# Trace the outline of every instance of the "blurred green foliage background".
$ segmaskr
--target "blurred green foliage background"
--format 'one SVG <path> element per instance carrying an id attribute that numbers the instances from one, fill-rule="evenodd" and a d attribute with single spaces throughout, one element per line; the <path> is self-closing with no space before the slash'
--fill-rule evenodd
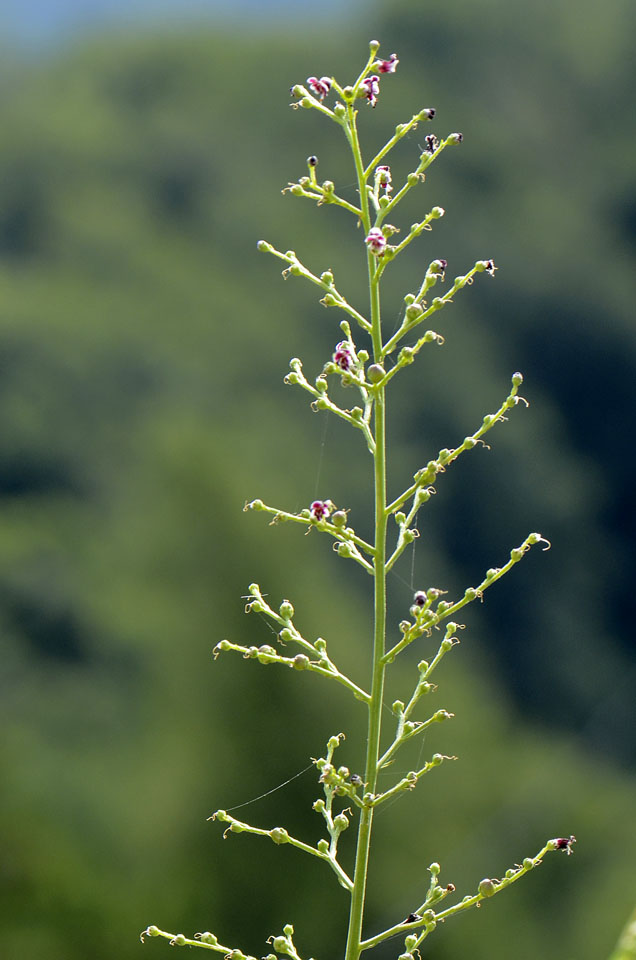
<path id="1" fill-rule="evenodd" d="M 393 0 L 337 22 L 314 11 L 304 19 L 95 35 L 36 58 L 7 51 L 0 81 L 0 619 L 2 629 L 0 939 L 8 960 L 103 960 L 166 953 L 166 943 L 139 944 L 138 931 L 149 923 L 187 933 L 207 929 L 259 956 L 266 937 L 291 920 L 303 957 L 337 954 L 346 920 L 346 896 L 321 866 L 253 837 L 228 839 L 205 817 L 270 790 L 320 756 L 330 733 L 347 732 L 340 759 L 355 771 L 363 764 L 363 711 L 318 679 L 210 654 L 223 635 L 242 643 L 270 642 L 267 624 L 244 616 L 241 597 L 254 579 L 275 602 L 288 595 L 308 636 L 324 635 L 344 665 L 365 682 L 371 615 L 366 577 L 331 554 L 331 543 L 240 512 L 247 498 L 298 510 L 319 494 L 349 508 L 358 528 L 368 526 L 371 481 L 365 448 L 340 424 L 312 414 L 303 395 L 282 386 L 288 358 L 300 355 L 315 376 L 339 339 L 337 320 L 300 281 L 281 282 L 277 262 L 255 252 L 259 237 L 295 251 L 314 270 L 334 266 L 354 302 L 365 294 L 359 233 L 344 213 L 281 196 L 278 189 L 305 172 L 306 155 L 319 154 L 319 175 L 354 191 L 342 143 L 317 114 L 289 110 L 288 87 L 312 74 L 354 78 L 374 36 L 402 58 L 397 76 L 384 79 L 377 110 L 360 110 L 366 155 L 423 105 L 438 108 L 434 125 L 402 142 L 393 166 L 396 181 L 416 164 L 425 132 L 463 131 L 465 142 L 435 164 L 398 224 L 403 227 L 439 203 L 447 216 L 394 266 L 384 307 L 389 328 L 431 258 L 446 257 L 451 278 L 485 256 L 500 267 L 495 282 L 484 276 L 438 317 L 445 348 L 431 348 L 395 382 L 392 412 L 391 482 L 394 496 L 440 446 L 454 446 L 506 397 L 511 372 L 521 369 L 531 407 L 491 433 L 491 452 L 477 449 L 448 471 L 420 520 L 421 537 L 392 580 L 391 622 L 404 617 L 416 587 L 464 590 L 536 528 L 553 541 L 551 553 L 533 552 L 467 616 L 461 647 L 444 663 L 431 706 L 458 714 L 423 745 L 460 756 L 378 817 L 367 929 L 393 924 L 423 899 L 431 859 L 462 894 L 540 848 L 549 836 L 577 834 L 576 857 L 556 857 L 499 899 L 436 932 L 422 952 L 427 959 L 595 960 L 608 954 L 636 896 L 634 689 L 634 392 L 636 361 L 633 286 L 636 228 L 632 44 L 636 11 L 632 2 L 464 0 L 442 5 Z M 249 821 L 319 838 L 315 777 L 311 771 L 243 812 Z M 410 689 L 425 642 L 396 665 L 386 702 Z"/>

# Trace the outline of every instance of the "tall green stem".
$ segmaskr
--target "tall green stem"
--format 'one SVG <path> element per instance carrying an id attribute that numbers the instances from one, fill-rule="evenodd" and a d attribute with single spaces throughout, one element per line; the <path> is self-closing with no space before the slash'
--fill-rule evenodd
<path id="1" fill-rule="evenodd" d="M 377 391 L 374 413 L 375 442 L 374 463 L 375 514 L 374 601 L 374 643 L 371 699 L 368 705 L 368 732 L 365 774 L 366 791 L 374 793 L 376 789 L 381 729 L 381 711 L 386 667 L 384 663 L 386 619 L 386 532 L 387 524 L 386 501 L 386 451 L 385 392 L 383 388 Z M 362 930 L 366 890 L 368 862 L 374 809 L 366 806 L 362 811 L 359 826 L 346 952 L 345 960 L 357 960 L 361 952 Z M 370 298 L 371 335 L 375 362 L 381 362 L 382 345 L 379 280 L 375 278 L 376 264 L 374 255 L 368 250 L 367 258 Z M 366 189 L 366 181 L 356 126 L 356 112 L 349 104 L 347 135 L 352 151 L 356 168 L 364 229 L 368 233 L 370 228 L 369 205 Z"/>

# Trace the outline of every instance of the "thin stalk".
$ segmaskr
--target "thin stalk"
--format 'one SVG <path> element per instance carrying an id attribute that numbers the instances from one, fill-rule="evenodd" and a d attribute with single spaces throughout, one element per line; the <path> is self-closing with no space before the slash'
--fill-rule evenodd
<path id="1" fill-rule="evenodd" d="M 387 523 L 386 500 L 386 454 L 385 391 L 382 387 L 376 394 L 374 417 L 375 438 L 374 461 L 375 523 L 374 558 L 374 643 L 371 699 L 368 705 L 368 731 L 365 779 L 367 791 L 374 793 L 377 781 L 381 728 L 381 712 L 386 665 L 384 659 L 386 628 L 386 543 Z M 366 890 L 368 861 L 373 819 L 373 807 L 365 805 L 361 812 L 359 825 L 345 960 L 358 960 L 361 952 L 362 930 Z M 347 135 L 352 151 L 357 175 L 364 229 L 367 233 L 370 227 L 369 206 L 366 184 L 367 178 L 362 160 L 356 126 L 356 112 L 349 103 L 348 112 Z M 378 363 L 381 358 L 382 344 L 379 283 L 374 255 L 368 250 L 367 259 L 370 299 L 371 334 L 373 345 L 374 358 Z"/>

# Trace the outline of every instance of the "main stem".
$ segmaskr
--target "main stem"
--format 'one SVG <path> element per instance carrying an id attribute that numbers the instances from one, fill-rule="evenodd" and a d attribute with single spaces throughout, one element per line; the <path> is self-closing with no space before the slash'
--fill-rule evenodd
<path id="1" fill-rule="evenodd" d="M 374 793 L 376 789 L 381 729 L 381 715 L 385 670 L 383 659 L 385 648 L 386 606 L 386 456 L 385 394 L 383 387 L 376 395 L 374 411 L 375 444 L 374 463 L 375 517 L 374 602 L 374 627 L 373 672 L 370 702 L 368 706 L 368 731 L 365 776 L 365 791 Z M 373 819 L 373 807 L 364 807 L 361 814 L 358 832 L 356 856 L 345 960 L 358 960 L 361 952 L 362 930 L 366 890 L 368 861 Z M 371 225 L 365 175 L 356 126 L 356 111 L 348 104 L 348 123 L 345 129 L 353 154 L 357 175 L 364 231 L 368 234 Z M 374 255 L 368 249 L 367 257 L 370 297 L 370 312 L 374 360 L 380 364 L 382 347 L 379 281 L 375 279 L 376 263 Z"/>

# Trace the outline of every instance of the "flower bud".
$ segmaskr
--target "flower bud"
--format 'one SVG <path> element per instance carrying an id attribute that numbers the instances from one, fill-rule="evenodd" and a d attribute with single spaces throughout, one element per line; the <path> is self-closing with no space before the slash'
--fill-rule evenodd
<path id="1" fill-rule="evenodd" d="M 423 311 L 420 303 L 414 302 L 406 308 L 405 313 L 407 320 L 411 321 L 415 320 L 422 315 Z"/>
<path id="2" fill-rule="evenodd" d="M 334 826 L 340 831 L 347 829 L 349 825 L 349 820 L 343 813 L 339 813 L 334 819 Z"/>
<path id="3" fill-rule="evenodd" d="M 417 936 L 410 933 L 405 939 L 405 946 L 408 951 L 412 950 L 416 947 L 417 941 Z"/>
<path id="4" fill-rule="evenodd" d="M 182 934 L 177 934 L 170 942 L 171 945 L 186 946 L 186 937 Z"/>
<path id="5" fill-rule="evenodd" d="M 419 119 L 424 120 L 432 120 L 435 116 L 436 112 L 435 108 L 424 108 L 419 115 Z"/>
<path id="6" fill-rule="evenodd" d="M 439 206 L 434 206 L 431 211 L 431 216 L 436 219 L 443 217 L 445 214 L 445 209 Z"/>
<path id="7" fill-rule="evenodd" d="M 523 375 L 519 372 L 515 372 L 512 376 L 512 382 L 514 386 L 519 387 L 523 382 Z"/>
<path id="8" fill-rule="evenodd" d="M 216 935 L 207 931 L 196 935 L 196 937 L 203 943 L 211 945 L 216 945 L 218 942 Z"/>
<path id="9" fill-rule="evenodd" d="M 269 831 L 269 835 L 273 841 L 277 844 L 283 844 L 289 842 L 289 837 L 288 833 L 286 829 L 281 827 L 276 827 Z"/>
<path id="10" fill-rule="evenodd" d="M 395 715 L 399 716 L 404 712 L 405 706 L 404 702 L 400 701 L 401 700 L 396 700 L 392 705 L 392 710 Z"/>
<path id="11" fill-rule="evenodd" d="M 273 938 L 272 945 L 274 949 L 277 953 L 282 953 L 286 954 L 288 951 L 288 940 L 284 937 L 279 936 Z"/>
<path id="12" fill-rule="evenodd" d="M 333 524 L 337 527 L 342 528 L 346 523 L 347 519 L 347 515 L 345 511 L 339 510 L 334 513 L 331 519 Z"/>
<path id="13" fill-rule="evenodd" d="M 344 118 L 346 114 L 346 109 L 343 104 L 337 102 L 334 107 L 334 114 L 340 119 Z"/>
<path id="14" fill-rule="evenodd" d="M 447 138 L 448 143 L 453 144 L 460 144 L 463 140 L 463 134 L 455 132 L 457 133 L 451 133 Z"/>
<path id="15" fill-rule="evenodd" d="M 293 936 L 294 932 L 294 928 L 292 924 L 286 924 L 283 928 L 283 932 L 285 936 L 290 938 Z"/>
<path id="16" fill-rule="evenodd" d="M 367 371 L 367 375 L 370 383 L 375 384 L 379 383 L 383 379 L 386 374 L 386 372 L 383 367 L 379 364 L 372 364 Z"/>
<path id="17" fill-rule="evenodd" d="M 287 620 L 291 620 L 294 615 L 294 608 L 290 601 L 286 600 L 283 600 L 279 608 L 279 614 L 282 619 Z"/>
<path id="18" fill-rule="evenodd" d="M 144 931 L 146 935 L 153 937 L 160 936 L 160 931 L 155 925 L 151 925 Z"/>
<path id="19" fill-rule="evenodd" d="M 488 878 L 484 878 L 479 884 L 478 890 L 480 894 L 484 897 L 489 897 L 495 894 L 496 890 L 496 886 L 492 880 Z"/>
<path id="20" fill-rule="evenodd" d="M 328 852 L 329 848 L 329 842 L 323 838 L 318 841 L 316 847 L 319 852 L 324 854 Z"/>
<path id="21" fill-rule="evenodd" d="M 261 252 L 271 252 L 273 248 L 271 244 L 263 240 L 259 240 L 257 243 L 257 250 Z"/>

